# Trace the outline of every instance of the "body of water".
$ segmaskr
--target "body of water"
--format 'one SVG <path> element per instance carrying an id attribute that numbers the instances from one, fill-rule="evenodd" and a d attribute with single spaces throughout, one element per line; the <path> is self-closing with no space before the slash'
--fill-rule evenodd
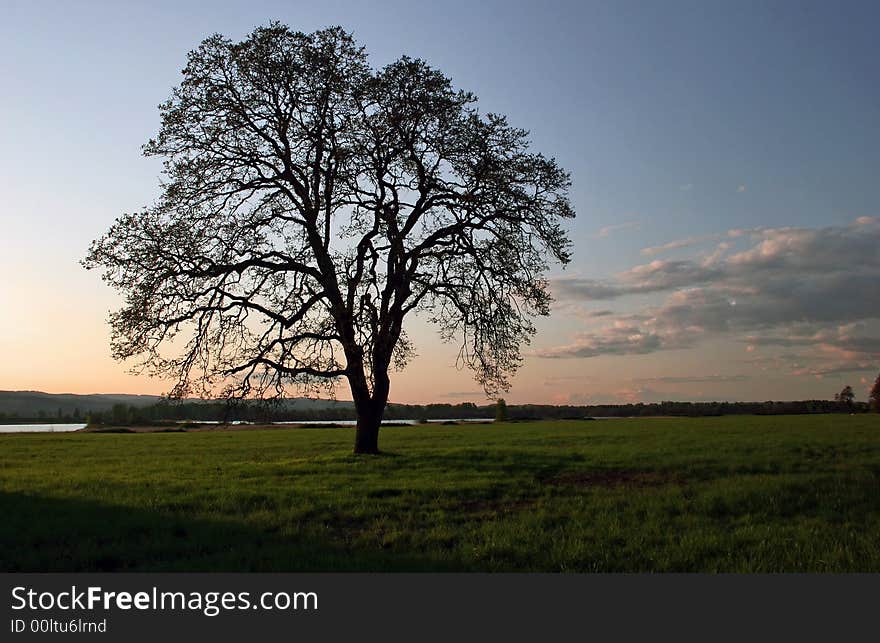
<path id="1" fill-rule="evenodd" d="M 0 433 L 60 432 L 71 432 L 86 428 L 85 422 L 76 424 L 14 424 L 0 425 Z M 356 420 L 313 420 L 309 421 L 294 421 L 276 422 L 273 424 L 284 425 L 316 425 L 335 424 L 343 426 L 356 426 Z M 474 419 L 435 419 L 429 420 L 430 424 L 446 422 L 458 422 L 467 423 L 492 422 L 492 418 Z M 414 425 L 418 424 L 418 420 L 387 420 L 382 424 L 405 424 Z M 219 422 L 207 421 L 197 421 L 198 424 L 219 424 Z M 245 424 L 245 422 L 235 421 L 229 424 Z"/>
<path id="2" fill-rule="evenodd" d="M 74 424 L 19 424 L 21 425 L 10 424 L 6 425 L 0 424 L 0 433 L 40 432 L 67 432 L 76 431 L 86 427 L 86 423 L 78 423 Z"/>
<path id="3" fill-rule="evenodd" d="M 273 424 L 286 425 L 311 425 L 334 424 L 342 426 L 356 426 L 357 420 L 312 420 L 310 421 L 290 421 L 276 422 Z M 465 419 L 459 418 L 452 418 L 448 419 L 432 419 L 428 420 L 428 424 L 434 424 L 446 422 L 479 423 L 492 422 L 493 418 L 469 418 Z M 415 425 L 420 423 L 420 420 L 406 419 L 389 419 L 383 421 L 383 425 L 390 424 L 402 424 Z"/>

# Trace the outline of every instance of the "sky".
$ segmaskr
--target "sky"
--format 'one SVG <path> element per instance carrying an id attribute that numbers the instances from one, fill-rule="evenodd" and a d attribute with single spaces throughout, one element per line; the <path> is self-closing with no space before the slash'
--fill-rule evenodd
<path id="1" fill-rule="evenodd" d="M 213 32 L 240 39 L 255 27 L 275 19 L 303 32 L 340 24 L 366 46 L 372 65 L 382 66 L 404 54 L 425 59 L 479 98 L 480 110 L 506 114 L 512 124 L 529 130 L 534 149 L 556 158 L 573 175 L 572 202 L 578 217 L 567 227 L 575 249 L 571 265 L 550 275 L 556 301 L 551 317 L 543 320 L 506 400 L 516 403 L 590 403 L 680 400 L 826 399 L 850 383 L 861 400 L 880 368 L 880 90 L 876 35 L 880 4 L 872 2 L 408 2 L 24 2 L 0 0 L 0 303 L 0 389 L 84 393 L 102 392 L 163 393 L 169 383 L 132 374 L 110 358 L 107 316 L 121 301 L 99 278 L 79 265 L 89 245 L 122 213 L 144 207 L 158 196 L 161 162 L 141 156 L 140 147 L 159 130 L 158 107 L 178 81 L 188 51 Z M 415 318 L 409 328 L 419 355 L 405 372 L 392 375 L 391 401 L 412 403 L 486 401 L 469 372 L 455 368 L 455 346 L 444 345 L 426 323 Z"/>

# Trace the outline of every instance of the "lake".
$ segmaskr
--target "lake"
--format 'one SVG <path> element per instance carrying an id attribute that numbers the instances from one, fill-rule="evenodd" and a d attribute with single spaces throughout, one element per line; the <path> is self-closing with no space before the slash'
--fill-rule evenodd
<path id="1" fill-rule="evenodd" d="M 21 425 L 10 424 L 6 425 L 0 424 L 0 433 L 37 432 L 70 432 L 85 428 L 86 423 L 77 423 L 75 424 L 19 424 Z"/>
<path id="2" fill-rule="evenodd" d="M 0 433 L 43 432 L 71 432 L 86 428 L 85 422 L 76 424 L 17 424 L 0 425 Z M 312 425 L 335 424 L 343 426 L 356 426 L 356 420 L 313 420 L 311 421 L 296 421 L 274 422 L 278 425 Z M 491 422 L 492 418 L 474 419 L 442 419 L 430 420 L 429 423 L 456 422 L 468 423 L 473 422 Z M 387 420 L 383 424 L 408 424 L 413 425 L 417 424 L 418 420 Z M 197 424 L 219 424 L 219 422 L 202 421 Z M 232 422 L 229 424 L 244 424 L 244 422 Z"/>
<path id="3" fill-rule="evenodd" d="M 276 422 L 273 424 L 286 425 L 309 425 L 336 424 L 342 426 L 356 426 L 357 420 L 311 420 L 309 421 L 288 421 Z M 448 419 L 432 419 L 428 420 L 428 424 L 433 424 L 447 422 L 474 423 L 478 423 L 493 422 L 491 418 L 452 418 Z M 412 425 L 420 424 L 420 420 L 406 419 L 389 419 L 383 421 L 383 425 L 405 424 Z"/>

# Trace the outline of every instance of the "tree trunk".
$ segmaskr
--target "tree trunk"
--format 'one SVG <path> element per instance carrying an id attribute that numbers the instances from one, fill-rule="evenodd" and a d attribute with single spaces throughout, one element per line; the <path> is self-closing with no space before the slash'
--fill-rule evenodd
<path id="1" fill-rule="evenodd" d="M 385 414 L 385 399 L 377 399 L 372 396 L 365 399 L 355 400 L 355 408 L 359 417 L 354 438 L 354 452 L 360 454 L 374 455 L 379 453 L 379 428 L 382 424 L 382 418 Z"/>
<path id="2" fill-rule="evenodd" d="M 356 454 L 370 454 L 374 455 L 379 453 L 378 446 L 378 436 L 381 423 L 381 414 L 370 413 L 364 414 L 359 411 L 356 429 L 354 452 Z"/>
<path id="3" fill-rule="evenodd" d="M 387 366 L 384 362 L 376 377 L 377 383 L 371 395 L 362 370 L 355 372 L 355 377 L 349 376 L 349 382 L 357 414 L 357 419 L 354 454 L 380 454 L 378 447 L 378 435 L 388 398 L 390 387 L 390 382 L 387 375 Z M 354 360 L 359 356 L 355 355 Z"/>

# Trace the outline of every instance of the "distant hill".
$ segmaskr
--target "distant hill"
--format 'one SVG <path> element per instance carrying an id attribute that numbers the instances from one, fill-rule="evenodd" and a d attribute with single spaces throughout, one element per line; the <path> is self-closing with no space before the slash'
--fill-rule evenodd
<path id="1" fill-rule="evenodd" d="M 0 391 L 0 412 L 8 416 L 35 417 L 41 413 L 49 416 L 64 415 L 73 415 L 77 410 L 81 416 L 89 412 L 110 410 L 114 404 L 122 403 L 140 407 L 152 405 L 160 400 L 160 396 L 146 395 L 112 394 L 91 394 L 87 395 L 67 394 L 53 394 L 36 391 Z"/>
<path id="2" fill-rule="evenodd" d="M 294 421 L 307 420 L 331 421 L 356 418 L 353 402 L 308 398 L 290 398 L 279 406 L 243 405 L 232 408 L 223 403 L 192 399 L 173 405 L 156 404 L 163 398 L 148 395 L 104 394 L 81 395 L 48 393 L 32 391 L 0 391 L 0 423 L 39 422 L 56 418 L 65 421 L 81 421 L 91 414 L 103 414 L 104 418 L 89 418 L 99 423 L 124 421 L 133 422 L 196 420 Z M 589 405 L 585 406 L 557 405 L 509 404 L 507 408 L 510 420 L 555 419 L 577 419 L 587 417 L 634 417 L 665 416 L 688 417 L 749 414 L 760 415 L 834 413 L 867 413 L 869 405 L 863 402 L 846 403 L 828 400 L 802 400 L 798 401 L 731 402 L 683 402 L 667 401 L 652 403 Z M 385 420 L 402 420 L 474 418 L 491 418 L 496 414 L 493 403 L 480 406 L 466 402 L 421 405 L 389 404 L 385 412 Z M 112 409 L 117 404 L 125 405 L 125 409 Z"/>
<path id="3" fill-rule="evenodd" d="M 89 413 L 108 411 L 116 404 L 121 403 L 136 407 L 147 407 L 160 401 L 162 397 L 153 395 L 109 394 L 55 394 L 36 391 L 0 391 L 0 414 L 10 417 L 35 418 L 41 416 L 50 417 L 79 415 L 84 416 Z M 286 400 L 284 406 L 304 410 L 317 410 L 337 408 L 351 408 L 352 402 L 302 398 Z"/>

